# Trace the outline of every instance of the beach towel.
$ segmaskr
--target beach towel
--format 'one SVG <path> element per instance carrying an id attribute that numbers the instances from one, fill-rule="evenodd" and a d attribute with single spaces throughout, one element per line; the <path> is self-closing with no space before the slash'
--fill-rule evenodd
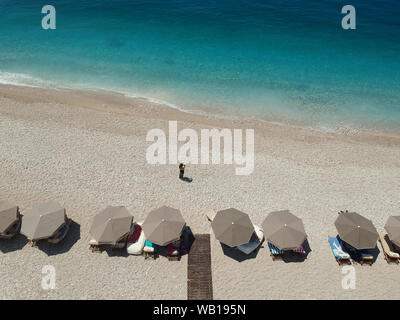
<path id="1" fill-rule="evenodd" d="M 268 246 L 270 251 L 273 255 L 282 255 L 284 252 L 285 251 L 281 250 L 275 246 L 268 242 Z"/>
<path id="2" fill-rule="evenodd" d="M 302 254 L 306 254 L 306 252 L 302 246 L 301 247 L 294 249 L 293 252 Z"/>
<path id="3" fill-rule="evenodd" d="M 132 233 L 129 237 L 127 243 L 127 248 L 126 246 L 127 252 L 128 254 L 137 255 L 141 255 L 144 247 L 146 238 L 145 237 L 144 233 L 142 230 L 141 226 L 139 223 L 135 224 L 134 224 L 132 229 Z M 152 252 L 155 250 L 151 247 L 150 251 Z"/>
<path id="4" fill-rule="evenodd" d="M 172 255 L 177 255 L 179 254 L 178 247 L 177 247 L 172 244 L 170 244 L 168 245 L 166 250 L 167 254 Z"/>
<path id="5" fill-rule="evenodd" d="M 141 226 L 135 224 L 133 232 L 128 239 L 128 243 L 133 243 L 137 242 L 141 234 L 142 230 Z"/>
<path id="6" fill-rule="evenodd" d="M 336 237 L 329 237 L 329 243 L 331 247 L 332 251 L 334 255 L 337 259 L 349 259 L 350 257 L 350 256 L 343 248 L 341 244 L 341 241 Z"/>

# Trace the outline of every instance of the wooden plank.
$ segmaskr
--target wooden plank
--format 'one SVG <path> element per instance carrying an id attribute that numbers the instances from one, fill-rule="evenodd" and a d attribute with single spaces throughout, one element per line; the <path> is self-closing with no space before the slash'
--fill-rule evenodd
<path id="1" fill-rule="evenodd" d="M 188 273 L 187 271 L 188 279 L 187 288 L 188 300 L 212 300 L 213 298 L 212 280 L 211 259 L 210 236 L 209 234 L 195 234 L 195 240 L 190 250 L 188 257 Z"/>

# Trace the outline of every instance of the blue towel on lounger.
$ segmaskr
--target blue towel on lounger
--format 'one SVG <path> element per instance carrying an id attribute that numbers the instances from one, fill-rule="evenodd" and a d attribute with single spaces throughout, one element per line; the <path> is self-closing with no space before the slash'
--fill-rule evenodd
<path id="1" fill-rule="evenodd" d="M 145 246 L 150 247 L 156 249 L 157 247 L 157 245 L 156 244 L 151 242 L 147 240 L 145 240 Z"/>
<path id="2" fill-rule="evenodd" d="M 349 259 L 350 257 L 350 255 L 345 250 L 342 245 L 341 240 L 336 237 L 329 237 L 329 243 L 331 247 L 332 251 L 334 255 L 337 259 Z"/>
<path id="3" fill-rule="evenodd" d="M 279 255 L 283 254 L 283 251 L 278 248 L 270 243 L 268 242 L 269 249 L 271 253 L 275 255 Z"/>

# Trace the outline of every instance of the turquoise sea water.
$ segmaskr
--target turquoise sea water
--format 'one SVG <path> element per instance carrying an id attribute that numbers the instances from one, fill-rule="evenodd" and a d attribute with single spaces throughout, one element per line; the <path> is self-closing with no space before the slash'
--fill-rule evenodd
<path id="1" fill-rule="evenodd" d="M 0 0 L 0 83 L 23 83 L 35 85 L 77 87 L 114 90 L 136 96 L 142 96 L 168 102 L 183 109 L 240 114 L 275 121 L 298 123 L 330 130 L 340 127 L 364 127 L 400 129 L 400 0 L 353 0 L 349 1 L 333 0 L 251 0 L 114 0 L 55 0 L 51 1 L 25 0 Z M 41 7 L 47 4 L 54 5 L 57 12 L 57 30 L 46 31 L 41 28 Z M 354 5 L 357 12 L 357 30 L 343 30 L 341 26 L 341 7 L 347 4 Z"/>

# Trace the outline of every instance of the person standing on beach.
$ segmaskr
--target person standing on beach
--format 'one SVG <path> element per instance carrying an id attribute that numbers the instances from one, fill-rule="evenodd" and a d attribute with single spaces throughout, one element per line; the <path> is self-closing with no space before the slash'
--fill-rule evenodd
<path id="1" fill-rule="evenodd" d="M 185 165 L 182 163 L 180 163 L 179 168 L 180 171 L 179 176 L 179 177 L 182 181 L 184 177 L 184 173 Z"/>

